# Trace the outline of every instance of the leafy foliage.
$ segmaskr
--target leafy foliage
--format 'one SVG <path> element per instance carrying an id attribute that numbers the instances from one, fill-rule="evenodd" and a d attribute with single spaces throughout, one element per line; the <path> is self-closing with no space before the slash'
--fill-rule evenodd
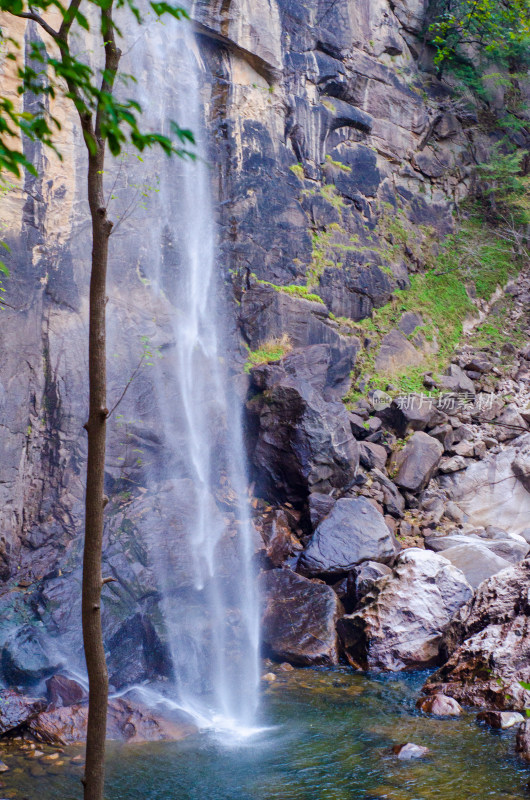
<path id="1" fill-rule="evenodd" d="M 518 51 L 527 49 L 530 38 L 530 0 L 436 0 L 432 7 L 433 21 L 429 29 L 431 40 L 437 51 L 435 60 L 441 69 L 446 63 L 462 61 L 465 46 L 477 46 L 483 53 L 495 56 L 511 53 L 516 56 Z"/>
<path id="2" fill-rule="evenodd" d="M 20 133 L 55 150 L 54 137 L 62 125 L 49 111 L 49 100 L 61 94 L 72 100 L 82 121 L 97 120 L 94 129 L 83 126 L 85 140 L 91 152 L 95 152 L 98 139 L 107 142 L 112 154 L 117 155 L 127 141 L 140 151 L 159 145 L 168 155 L 193 156 L 187 148 L 195 142 L 190 130 L 180 128 L 176 121 L 170 122 L 171 136 L 144 130 L 140 126 L 141 105 L 131 97 L 120 101 L 112 92 L 117 70 L 108 66 L 108 57 L 104 67 L 94 68 L 71 51 L 68 36 L 73 23 L 88 31 L 90 6 L 99 10 L 100 35 L 106 51 L 110 42 L 122 34 L 112 18 L 112 7 L 128 9 L 136 23 L 141 24 L 143 20 L 139 7 L 131 0 L 72 0 L 67 7 L 58 0 L 36 0 L 30 4 L 20 0 L 0 0 L 0 9 L 14 16 L 35 21 L 52 42 L 32 41 L 28 59 L 22 60 L 19 56 L 20 44 L 13 38 L 0 33 L 7 51 L 5 58 L 14 62 L 19 96 L 31 92 L 38 101 L 36 111 L 19 111 L 10 97 L 0 96 L 0 172 L 8 172 L 20 178 L 22 167 L 35 174 L 35 169 L 20 148 Z M 149 7 L 157 16 L 170 15 L 178 19 L 187 18 L 187 11 L 167 2 L 150 2 Z M 52 27 L 47 18 L 51 10 L 59 11 L 61 23 L 58 29 Z M 122 77 L 131 82 L 131 75 Z"/>

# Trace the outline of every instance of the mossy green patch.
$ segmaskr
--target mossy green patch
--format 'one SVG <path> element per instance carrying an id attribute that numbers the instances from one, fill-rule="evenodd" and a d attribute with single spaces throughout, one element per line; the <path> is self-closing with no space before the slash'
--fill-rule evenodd
<path id="1" fill-rule="evenodd" d="M 245 367 L 245 372 L 249 372 L 252 367 L 277 361 L 284 357 L 291 349 L 291 344 L 288 336 L 285 335 L 280 338 L 270 340 L 256 350 L 252 351 L 248 348 L 248 355 Z"/>

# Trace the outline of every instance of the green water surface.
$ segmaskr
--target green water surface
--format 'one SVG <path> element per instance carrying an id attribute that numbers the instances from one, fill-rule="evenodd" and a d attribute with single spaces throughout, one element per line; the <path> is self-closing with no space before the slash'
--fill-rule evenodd
<path id="1" fill-rule="evenodd" d="M 277 673 L 277 679 L 263 689 L 261 722 L 267 729 L 245 740 L 228 743 L 209 733 L 202 733 L 177 743 L 128 745 L 108 744 L 107 800 L 374 800 L 381 797 L 396 800 L 469 800 L 529 798 L 526 787 L 530 778 L 530 769 L 514 755 L 515 731 L 495 732 L 476 723 L 476 712 L 470 711 L 459 718 L 442 720 L 421 715 L 414 706 L 425 675 L 362 676 L 346 670 L 306 670 Z M 10 747 L 1 756 L 11 769 L 1 776 L 0 797 L 34 800 L 71 800 L 82 796 L 79 780 L 83 768 L 70 762 L 82 749 L 69 748 L 60 756 L 62 765 L 42 767 Z M 390 752 L 393 745 L 409 741 L 429 747 L 431 753 L 422 760 L 401 762 Z"/>

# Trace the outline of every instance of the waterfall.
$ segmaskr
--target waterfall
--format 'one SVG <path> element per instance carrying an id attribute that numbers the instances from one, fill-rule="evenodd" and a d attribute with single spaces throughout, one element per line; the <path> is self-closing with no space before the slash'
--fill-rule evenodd
<path id="1" fill-rule="evenodd" d="M 171 698 L 205 725 L 243 729 L 252 726 L 257 704 L 258 666 L 258 609 L 252 565 L 254 532 L 250 521 L 241 416 L 242 404 L 231 377 L 227 318 L 233 311 L 217 262 L 216 233 L 210 186 L 213 172 L 208 163 L 200 82 L 201 56 L 190 22 L 152 22 L 128 55 L 135 72 L 142 75 L 137 87 L 146 125 L 168 133 L 171 119 L 195 134 L 197 159 L 189 162 L 156 154 L 146 156 L 149 178 L 157 174 L 155 184 L 147 189 L 149 207 L 154 210 L 141 232 L 143 241 L 142 268 L 150 288 L 168 315 L 170 336 L 155 359 L 155 405 L 163 435 L 162 456 L 152 468 L 150 491 L 161 490 L 167 514 L 150 542 L 173 667 Z M 150 520 L 144 522 L 148 536 Z"/>

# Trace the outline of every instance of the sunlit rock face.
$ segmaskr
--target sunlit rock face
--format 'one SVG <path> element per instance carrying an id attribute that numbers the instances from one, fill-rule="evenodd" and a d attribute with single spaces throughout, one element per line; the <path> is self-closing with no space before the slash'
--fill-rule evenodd
<path id="1" fill-rule="evenodd" d="M 409 268 L 422 267 L 422 242 L 452 230 L 451 203 L 466 194 L 470 178 L 466 142 L 479 134 L 445 109 L 447 94 L 431 75 L 430 54 L 421 41 L 425 2 L 293 1 L 198 3 L 196 49 L 211 165 L 211 182 L 218 227 L 218 267 L 229 288 L 223 320 L 231 336 L 234 371 L 241 375 L 246 343 L 254 350 L 271 338 L 289 335 L 295 348 L 321 347 L 319 359 L 326 362 L 326 378 L 311 389 L 314 408 L 339 402 L 348 387 L 348 373 L 359 344 L 353 336 L 344 341 L 329 313 L 361 320 L 389 299 L 394 288 L 407 286 Z M 0 575 L 5 585 L 0 601 L 0 645 L 14 628 L 35 620 L 48 636 L 66 638 L 69 652 L 80 651 L 79 580 L 86 446 L 83 428 L 87 410 L 87 307 L 90 249 L 85 183 L 85 148 L 70 111 L 61 102 L 51 110 L 63 121 L 60 143 L 62 162 L 32 143 L 23 143 L 41 173 L 2 197 L 2 218 L 11 252 L 0 338 Z M 163 509 L 168 470 L 190 478 L 179 442 L 168 453 L 153 390 L 154 369 L 144 364 L 110 422 L 106 479 L 108 495 L 105 570 L 117 580 L 105 589 L 105 631 L 117 655 L 134 647 L 141 655 L 130 680 L 170 673 L 165 635 L 149 552 L 149 535 L 141 527 L 143 504 Z M 179 260 L 173 223 L 179 212 L 171 198 L 154 201 L 165 162 L 155 159 L 142 165 L 129 155 L 109 169 L 109 179 L 116 182 L 111 212 L 118 224 L 112 237 L 108 297 L 109 341 L 109 407 L 118 399 L 145 352 L 166 354 L 175 345 L 171 322 L 178 296 Z M 153 61 L 132 51 L 123 62 L 124 70 L 137 73 L 139 94 L 161 104 L 178 79 L 171 67 L 155 75 Z M 279 287 L 308 283 L 323 303 L 281 294 L 256 282 L 256 278 Z M 391 238 L 414 225 L 416 245 L 404 261 Z M 348 439 L 348 458 L 333 486 L 353 479 L 358 452 Z M 155 255 L 149 231 L 159 224 L 161 207 L 168 223 Z M 219 513 L 231 517 L 230 486 L 213 497 Z M 148 197 L 127 215 L 133 184 L 146 189 Z M 153 261 L 160 259 L 161 293 L 150 292 Z M 38 36 L 33 25 L 16 22 L 15 35 Z M 321 488 L 322 481 L 305 480 L 296 497 Z M 118 655 L 110 667 L 115 685 L 124 680 Z M 15 89 L 9 62 L 0 67 L 9 90 Z M 211 446 L 218 446 L 220 425 L 211 418 Z M 291 496 L 293 487 L 282 487 L 282 497 Z M 260 463 L 252 466 L 263 480 Z"/>

